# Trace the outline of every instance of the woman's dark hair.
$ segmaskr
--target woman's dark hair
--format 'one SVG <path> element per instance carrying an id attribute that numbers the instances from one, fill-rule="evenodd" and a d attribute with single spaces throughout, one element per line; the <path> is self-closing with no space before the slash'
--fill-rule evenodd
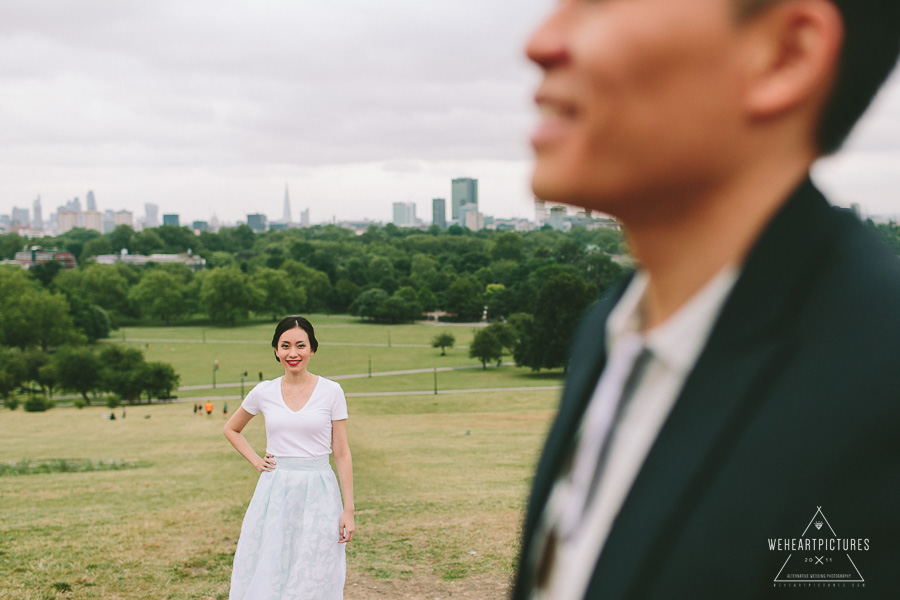
<path id="1" fill-rule="evenodd" d="M 318 342 L 315 335 L 313 326 L 310 321 L 303 317 L 298 315 L 291 315 L 283 319 L 277 324 L 271 344 L 273 349 L 277 349 L 277 345 L 280 338 L 286 331 L 298 327 L 304 330 L 308 334 L 311 351 L 316 352 L 318 347 Z M 276 350 L 275 355 L 276 360 L 280 362 Z"/>

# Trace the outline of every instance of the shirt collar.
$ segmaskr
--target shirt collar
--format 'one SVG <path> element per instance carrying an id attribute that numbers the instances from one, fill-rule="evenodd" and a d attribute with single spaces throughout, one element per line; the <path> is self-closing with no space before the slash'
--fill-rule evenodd
<path id="1" fill-rule="evenodd" d="M 695 363 L 724 304 L 739 275 L 739 269 L 731 264 L 723 268 L 674 313 L 662 323 L 647 331 L 641 332 L 641 304 L 649 282 L 649 275 L 643 271 L 637 272 L 607 321 L 607 349 L 610 354 L 628 338 L 638 334 L 655 358 L 674 370 L 687 373 Z"/>

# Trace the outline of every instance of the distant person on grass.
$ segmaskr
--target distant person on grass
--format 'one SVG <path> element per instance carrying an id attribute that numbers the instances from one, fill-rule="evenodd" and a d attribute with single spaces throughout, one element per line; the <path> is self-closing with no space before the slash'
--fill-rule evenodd
<path id="1" fill-rule="evenodd" d="M 232 573 L 230 600 L 248 600 L 262 598 L 308 598 L 318 600 L 342 600 L 346 569 L 344 544 L 352 539 L 355 529 L 352 466 L 346 426 L 348 415 L 345 396 L 339 384 L 308 372 L 308 364 L 318 347 L 312 323 L 300 316 L 289 316 L 277 324 L 271 345 L 284 370 L 284 376 L 262 382 L 253 388 L 223 428 L 226 438 L 261 474 L 243 521 Z M 259 411 L 264 414 L 268 447 L 264 457 L 258 456 L 240 432 Z M 328 462 L 333 450 L 341 489 Z"/>

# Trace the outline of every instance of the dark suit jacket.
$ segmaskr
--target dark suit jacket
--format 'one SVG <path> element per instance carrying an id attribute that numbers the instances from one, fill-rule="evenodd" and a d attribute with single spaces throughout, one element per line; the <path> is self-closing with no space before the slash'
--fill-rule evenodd
<path id="1" fill-rule="evenodd" d="M 753 247 L 698 360 L 628 494 L 593 573 L 587 599 L 702 598 L 716 599 L 825 597 L 900 598 L 900 261 L 850 214 L 830 207 L 809 181 L 804 182 L 778 212 Z M 528 560 L 536 525 L 605 362 L 605 320 L 625 286 L 621 286 L 587 314 L 573 346 L 565 391 L 536 473 L 524 528 L 522 553 L 513 598 L 523 600 L 529 596 L 532 567 Z M 864 589 L 778 588 L 774 580 L 790 554 L 795 572 L 812 553 L 768 550 L 768 538 L 800 538 L 819 506 L 838 538 L 869 538 L 869 551 L 848 552 L 865 582 Z"/>

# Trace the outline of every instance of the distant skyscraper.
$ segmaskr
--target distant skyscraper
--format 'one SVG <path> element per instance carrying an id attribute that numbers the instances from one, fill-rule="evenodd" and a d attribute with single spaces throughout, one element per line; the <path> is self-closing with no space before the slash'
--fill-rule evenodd
<path id="1" fill-rule="evenodd" d="M 102 215 L 102 233 L 109 233 L 113 231 L 115 227 L 115 213 L 111 210 L 105 210 Z"/>
<path id="2" fill-rule="evenodd" d="M 93 230 L 103 233 L 103 225 L 102 214 L 96 210 L 88 210 L 81 213 L 82 219 L 82 227 L 86 229 Z"/>
<path id="3" fill-rule="evenodd" d="M 12 211 L 11 218 L 13 224 L 17 224 L 22 227 L 26 227 L 30 226 L 30 222 L 29 211 L 27 208 L 16 208 L 14 207 Z"/>
<path id="4" fill-rule="evenodd" d="M 163 225 L 173 225 L 177 227 L 180 226 L 180 220 L 178 214 L 163 214 Z"/>
<path id="5" fill-rule="evenodd" d="M 114 222 L 115 226 L 126 225 L 133 228 L 134 227 L 133 212 L 121 210 L 114 213 Z"/>
<path id="6" fill-rule="evenodd" d="M 286 182 L 285 191 L 284 203 L 283 212 L 283 217 L 282 219 L 284 223 L 292 223 L 289 195 L 288 186 Z"/>
<path id="7" fill-rule="evenodd" d="M 79 227 L 80 211 L 68 210 L 61 208 L 58 211 L 58 233 L 63 234 L 74 228 Z"/>
<path id="8" fill-rule="evenodd" d="M 415 203 L 394 202 L 393 205 L 393 224 L 399 227 L 412 226 L 416 225 L 416 214 L 415 216 L 416 207 Z"/>
<path id="9" fill-rule="evenodd" d="M 433 204 L 433 224 L 446 229 L 446 200 L 443 198 L 434 198 L 432 202 Z"/>
<path id="10" fill-rule="evenodd" d="M 93 191 L 89 190 L 86 197 L 86 206 L 87 210 L 93 211 L 97 211 L 96 203 Z"/>
<path id="11" fill-rule="evenodd" d="M 258 214 L 253 214 L 247 215 L 247 225 L 254 231 L 258 232 L 262 232 L 266 231 L 267 227 L 267 219 L 265 215 L 257 213 Z"/>
<path id="12" fill-rule="evenodd" d="M 477 204 L 472 203 L 468 203 L 461 206 L 459 210 L 459 224 L 473 231 L 484 229 L 484 217 L 478 210 Z"/>
<path id="13" fill-rule="evenodd" d="M 540 229 L 546 221 L 549 215 L 548 210 L 544 201 L 536 198 L 534 199 L 535 221 L 535 228 Z"/>
<path id="14" fill-rule="evenodd" d="M 566 207 L 561 205 L 550 207 L 549 215 L 547 222 L 554 230 L 563 231 L 567 229 L 566 219 L 567 213 Z"/>
<path id="15" fill-rule="evenodd" d="M 195 231 L 209 231 L 210 229 L 209 225 L 207 221 L 193 221 L 191 228 Z"/>
<path id="16" fill-rule="evenodd" d="M 157 204 L 153 203 L 145 203 L 145 215 L 144 224 L 145 228 L 150 228 L 159 226 L 159 208 Z"/>
<path id="17" fill-rule="evenodd" d="M 478 200 L 477 179 L 467 178 L 458 178 L 452 180 L 451 190 L 452 194 L 451 202 L 451 219 L 459 219 L 459 209 L 462 205 L 471 203 L 478 206 Z"/>
<path id="18" fill-rule="evenodd" d="M 300 219 L 300 227 L 309 227 L 310 223 L 309 208 L 308 208 L 300 212 L 301 221 Z"/>
<path id="19" fill-rule="evenodd" d="M 40 195 L 33 201 L 33 211 L 32 228 L 38 230 L 43 229 L 42 209 Z"/>

